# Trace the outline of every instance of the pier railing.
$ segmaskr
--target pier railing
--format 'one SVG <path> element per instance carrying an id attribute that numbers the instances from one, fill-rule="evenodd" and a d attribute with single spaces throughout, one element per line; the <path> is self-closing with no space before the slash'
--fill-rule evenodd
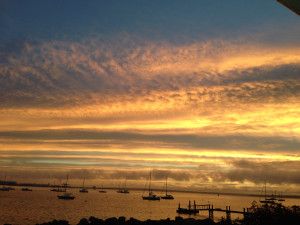
<path id="1" fill-rule="evenodd" d="M 193 207 L 197 212 L 202 211 L 208 211 L 209 213 L 209 218 L 212 219 L 214 218 L 214 212 L 216 211 L 221 212 L 225 212 L 226 214 L 226 218 L 227 220 L 231 220 L 231 213 L 241 214 L 245 217 L 244 218 L 249 214 L 249 208 L 244 208 L 243 211 L 241 211 L 231 210 L 231 208 L 230 206 L 226 206 L 226 209 L 216 208 L 211 204 L 197 205 L 194 200 L 194 204 Z M 190 201 L 189 203 L 189 209 L 191 208 Z M 180 204 L 179 207 L 180 209 Z"/>

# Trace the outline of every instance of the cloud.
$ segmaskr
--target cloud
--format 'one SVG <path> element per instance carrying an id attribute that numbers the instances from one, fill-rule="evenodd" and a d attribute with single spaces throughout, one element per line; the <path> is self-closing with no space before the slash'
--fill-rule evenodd
<path id="1" fill-rule="evenodd" d="M 19 38 L 19 39 L 10 40 L 7 42 L 0 42 L 0 60 L 2 63 L 8 63 L 9 65 L 9 59 L 14 57 L 17 55 L 22 54 L 30 49 L 28 49 L 33 43 L 23 38 Z M 0 9 L 1 11 L 1 7 L 0 5 Z"/>
<path id="2" fill-rule="evenodd" d="M 216 181 L 226 181 L 243 183 L 247 181 L 257 184 L 261 184 L 266 181 L 272 184 L 299 184 L 300 180 L 298 174 L 300 167 L 300 161 L 278 161 L 254 160 L 250 160 L 240 159 L 231 161 L 232 167 L 229 171 L 219 171 L 215 174 L 214 179 Z"/>
<path id="3" fill-rule="evenodd" d="M 294 169 L 298 167 L 297 162 L 299 146 L 299 86 L 300 56 L 296 47 L 262 45 L 245 41 L 234 41 L 214 40 L 190 44 L 174 45 L 167 43 L 155 43 L 132 39 L 128 36 L 123 40 L 108 40 L 99 36 L 75 42 L 62 41 L 27 43 L 29 42 L 12 43 L 11 47 L 3 48 L 3 54 L 7 53 L 7 58 L 0 62 L 0 114 L 2 122 L 0 126 L 1 150 L 1 165 L 26 177 L 60 177 L 68 172 L 74 179 L 107 180 L 128 180 L 139 181 L 144 180 L 152 168 L 154 179 L 163 180 L 167 176 L 179 186 L 184 182 L 193 187 L 203 183 L 236 184 L 261 183 L 264 179 L 277 184 L 286 184 L 299 183 L 295 172 L 281 161 L 290 158 L 285 154 L 293 154 Z M 33 172 L 38 168 L 49 171 L 46 174 Z M 250 156 L 253 160 L 241 160 Z"/>
<path id="4" fill-rule="evenodd" d="M 300 57 L 295 48 L 283 46 L 258 45 L 252 42 L 215 40 L 182 45 L 173 45 L 169 43 L 154 43 L 133 39 L 129 36 L 123 39 L 109 40 L 99 36 L 75 42 L 62 41 L 27 43 L 25 48 L 8 56 L 6 62 L 1 62 L 0 95 L 1 114 L 4 122 L 0 125 L 1 130 L 46 129 L 56 129 L 96 127 L 103 130 L 115 130 L 121 131 L 135 129 L 145 132 L 154 132 L 153 127 L 156 127 L 156 132 L 172 133 L 176 132 L 194 134 L 216 134 L 220 136 L 225 132 L 227 136 L 233 135 L 242 130 L 242 134 L 276 136 L 290 137 L 292 131 L 296 137 L 299 132 L 297 128 L 300 113 L 298 109 Z M 207 145 L 196 144 L 191 140 L 195 147 L 207 147 Z M 237 138 L 242 142 L 242 137 Z"/>
<path id="5" fill-rule="evenodd" d="M 113 181 L 117 180 L 140 181 L 146 181 L 149 176 L 149 170 L 133 170 L 111 169 L 110 170 L 102 169 L 51 169 L 40 171 L 32 169 L 31 171 L 30 169 L 22 170 L 15 169 L 9 172 L 9 176 L 15 179 L 25 179 L 23 180 L 32 179 L 65 179 L 67 173 L 71 179 L 75 179 L 84 180 L 82 179 L 91 180 L 109 180 Z M 159 181 L 165 181 L 167 175 L 170 179 L 169 182 L 176 181 L 189 181 L 193 175 L 187 171 L 178 171 L 154 169 L 152 172 L 152 179 Z"/>
<path id="6" fill-rule="evenodd" d="M 180 46 L 173 46 L 167 43 L 156 44 L 150 43 L 135 43 L 130 40 L 118 40 L 120 43 L 111 43 L 99 37 L 71 43 L 67 42 L 57 41 L 46 43 L 26 44 L 26 48 L 18 54 L 8 57 L 7 61 L 1 65 L 2 83 L 1 87 L 2 99 L 1 104 L 5 107 L 12 107 L 11 101 L 16 105 L 23 105 L 27 107 L 66 107 L 93 104 L 121 104 L 118 99 L 122 96 L 124 104 L 138 100 L 142 102 L 152 101 L 157 102 L 163 100 L 159 97 L 175 101 L 174 95 L 181 96 L 180 100 L 184 100 L 189 104 L 193 103 L 188 97 L 189 91 L 197 91 L 200 95 L 196 99 L 202 103 L 204 98 L 209 102 L 215 102 L 222 96 L 223 102 L 248 100 L 253 101 L 269 100 L 271 96 L 276 96 L 273 100 L 299 95 L 297 86 L 300 57 L 293 49 L 264 47 L 251 45 L 251 43 L 235 43 L 218 40 Z"/>
<path id="7" fill-rule="evenodd" d="M 51 145 L 51 144 L 58 144 L 61 146 L 91 146 L 96 145 L 96 148 L 106 148 L 117 145 L 122 146 L 127 146 L 124 148 L 142 148 L 146 145 L 150 145 L 159 148 L 167 148 L 191 150 L 226 150 L 234 150 L 245 151 L 250 150 L 254 152 L 279 152 L 283 151 L 290 152 L 297 152 L 299 148 L 299 140 L 282 136 L 254 136 L 232 135 L 207 135 L 185 134 L 176 134 L 176 130 L 173 134 L 158 134 L 154 131 L 147 134 L 132 131 L 118 132 L 109 132 L 97 130 L 50 130 L 28 131 L 22 131 L 0 132 L 0 137 L 5 140 L 10 141 L 13 143 L 17 140 L 21 144 L 26 144 L 29 140 L 31 144 L 35 143 L 38 145 L 44 143 Z"/>
<path id="8" fill-rule="evenodd" d="M 110 182 L 109 184 L 115 186 L 114 182 L 128 180 L 136 187 L 143 187 L 143 183 L 149 175 L 151 169 L 153 178 L 157 182 L 164 182 L 167 176 L 173 188 L 178 189 L 185 187 L 185 190 L 210 191 L 230 191 L 234 190 L 239 191 L 247 191 L 258 192 L 257 185 L 262 186 L 266 180 L 271 187 L 291 192 L 295 191 L 295 186 L 300 182 L 298 174 L 300 162 L 292 159 L 288 160 L 288 156 L 284 159 L 280 159 L 256 156 L 253 155 L 247 159 L 235 155 L 223 157 L 213 155 L 211 156 L 185 155 L 178 155 L 170 153 L 166 154 L 160 153 L 132 153 L 128 152 L 115 153 L 110 151 L 106 152 L 79 152 L 49 151 L 37 153 L 36 151 L 29 152 L 17 151 L 1 151 L 2 158 L 0 163 L 9 171 L 9 176 L 17 180 L 23 180 L 38 179 L 42 180 L 57 179 L 65 179 L 66 174 L 69 174 L 74 183 L 82 182 L 83 178 L 94 182 L 105 181 Z M 191 169 L 187 165 L 194 165 L 198 163 L 197 158 L 201 161 L 198 168 Z M 166 163 L 167 159 L 166 155 L 169 155 L 170 167 Z M 15 161 L 12 163 L 5 163 L 11 160 Z M 149 158 L 148 162 L 144 160 Z M 159 159 L 165 159 L 160 162 Z"/>
<path id="9" fill-rule="evenodd" d="M 167 177 L 176 181 L 190 181 L 193 177 L 193 175 L 188 171 L 175 171 L 154 169 L 153 171 L 153 175 L 154 179 L 163 180 L 167 179 L 165 178 Z"/>

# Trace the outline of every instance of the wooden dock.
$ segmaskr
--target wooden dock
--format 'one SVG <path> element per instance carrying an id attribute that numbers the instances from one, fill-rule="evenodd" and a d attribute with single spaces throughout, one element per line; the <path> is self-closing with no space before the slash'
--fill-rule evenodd
<path id="1" fill-rule="evenodd" d="M 225 212 L 226 214 L 226 218 L 227 220 L 231 220 L 231 215 L 232 213 L 241 214 L 245 217 L 244 218 L 249 214 L 249 208 L 245 209 L 245 208 L 241 211 L 231 210 L 230 206 L 226 206 L 226 209 L 216 208 L 211 204 L 199 205 L 197 205 L 195 201 L 193 205 L 190 204 L 190 200 L 188 208 L 181 208 L 179 202 L 179 206 L 177 212 L 177 213 L 190 214 L 195 214 L 200 212 L 201 211 L 208 211 L 209 215 L 209 218 L 212 219 L 214 218 L 214 213 L 215 211 L 220 212 Z"/>

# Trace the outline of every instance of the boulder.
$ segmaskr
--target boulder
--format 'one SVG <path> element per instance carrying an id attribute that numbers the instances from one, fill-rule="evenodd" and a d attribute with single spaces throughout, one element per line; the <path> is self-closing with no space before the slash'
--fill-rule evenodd
<path id="1" fill-rule="evenodd" d="M 96 218 L 92 216 L 89 218 L 90 225 L 103 225 L 104 223 L 105 222 L 101 219 Z"/>
<path id="2" fill-rule="evenodd" d="M 113 217 L 106 219 L 105 222 L 106 225 L 117 225 L 118 223 L 118 219 L 114 217 Z"/>
<path id="3" fill-rule="evenodd" d="M 89 225 L 89 221 L 85 218 L 82 218 L 78 224 L 79 225 Z"/>

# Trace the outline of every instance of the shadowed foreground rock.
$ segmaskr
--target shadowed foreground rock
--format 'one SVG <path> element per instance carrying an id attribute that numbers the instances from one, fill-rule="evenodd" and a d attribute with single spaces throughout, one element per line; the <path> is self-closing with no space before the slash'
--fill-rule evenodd
<path id="1" fill-rule="evenodd" d="M 99 219 L 94 217 L 90 217 L 89 219 L 84 218 L 80 220 L 78 224 L 76 225 L 209 225 L 220 224 L 224 224 L 224 222 L 222 222 L 216 223 L 209 219 L 200 220 L 192 219 L 194 218 L 183 219 L 182 217 L 178 217 L 177 216 L 175 220 L 166 219 L 160 220 L 151 220 L 141 221 L 131 217 L 128 221 L 125 217 L 114 218 L 116 217 L 109 218 L 105 220 Z M 71 225 L 67 222 L 69 221 L 62 220 L 56 221 L 58 220 L 52 220 L 54 221 L 40 224 L 35 224 L 38 225 Z"/>

